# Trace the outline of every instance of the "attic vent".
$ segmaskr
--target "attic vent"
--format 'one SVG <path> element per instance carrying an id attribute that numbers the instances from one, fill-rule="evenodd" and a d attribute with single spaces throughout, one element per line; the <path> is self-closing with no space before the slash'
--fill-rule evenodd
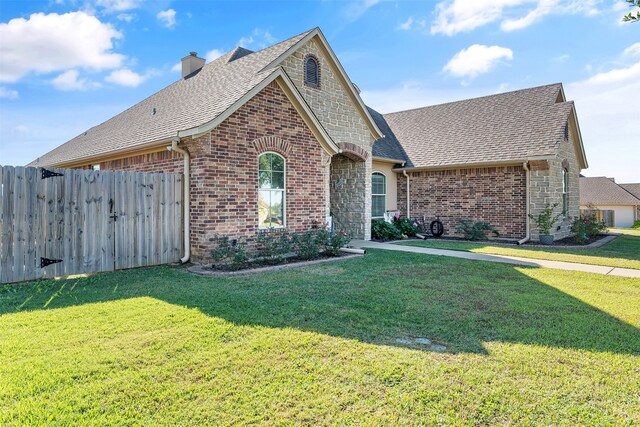
<path id="1" fill-rule="evenodd" d="M 564 129 L 564 140 L 567 141 L 568 141 L 569 137 L 569 125 L 568 120 L 565 124 Z"/>
<path id="2" fill-rule="evenodd" d="M 320 73 L 319 60 L 315 55 L 309 54 L 305 56 L 304 65 L 305 66 L 304 71 L 305 74 L 304 79 L 306 85 L 311 87 L 320 88 Z"/>

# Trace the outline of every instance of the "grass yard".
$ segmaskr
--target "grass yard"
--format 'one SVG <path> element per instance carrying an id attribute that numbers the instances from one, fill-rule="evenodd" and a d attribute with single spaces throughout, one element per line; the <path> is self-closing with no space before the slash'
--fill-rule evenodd
<path id="1" fill-rule="evenodd" d="M 640 230 L 624 229 L 612 229 L 611 231 L 625 234 L 599 248 L 572 249 L 554 248 L 555 247 L 543 248 L 527 247 L 511 245 L 498 246 L 485 243 L 477 243 L 473 242 L 430 239 L 426 240 L 412 240 L 399 242 L 401 245 L 474 252 L 479 253 L 541 259 L 545 260 L 560 261 L 635 269 L 640 269 Z"/>
<path id="2" fill-rule="evenodd" d="M 515 266 L 373 250 L 364 258 L 254 276 L 223 279 L 193 276 L 181 268 L 160 267 L 102 274 L 86 278 L 0 287 L 0 426 L 76 425 L 414 425 L 640 425 L 640 280 Z M 396 341 L 405 338 L 425 337 L 448 348 L 443 353 Z"/>

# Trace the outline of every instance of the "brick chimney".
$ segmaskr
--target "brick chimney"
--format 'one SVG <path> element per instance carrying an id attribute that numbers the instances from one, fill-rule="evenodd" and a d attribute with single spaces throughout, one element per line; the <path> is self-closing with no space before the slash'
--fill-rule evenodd
<path id="1" fill-rule="evenodd" d="M 197 57 L 197 52 L 190 52 L 189 56 L 182 58 L 182 78 L 185 78 L 195 72 L 199 70 L 203 67 L 205 63 L 205 59 Z"/>

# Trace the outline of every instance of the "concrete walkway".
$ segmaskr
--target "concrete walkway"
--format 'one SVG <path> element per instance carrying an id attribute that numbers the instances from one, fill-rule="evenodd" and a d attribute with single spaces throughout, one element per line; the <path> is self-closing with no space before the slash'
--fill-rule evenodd
<path id="1" fill-rule="evenodd" d="M 640 270 L 594 265 L 566 262 L 534 259 L 528 258 L 497 255 L 482 254 L 469 252 L 408 246 L 377 242 L 360 240 L 352 240 L 349 245 L 356 248 L 367 248 L 416 253 L 440 256 L 445 256 L 465 259 L 504 263 L 508 264 L 524 266 L 550 268 L 555 269 L 576 271 L 626 277 L 640 278 Z"/>

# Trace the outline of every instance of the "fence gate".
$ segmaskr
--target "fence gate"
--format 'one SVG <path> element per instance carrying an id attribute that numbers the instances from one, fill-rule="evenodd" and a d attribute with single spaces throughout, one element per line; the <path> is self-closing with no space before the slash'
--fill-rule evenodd
<path id="1" fill-rule="evenodd" d="M 0 195 L 0 284 L 83 273 L 89 273 L 161 264 L 178 261 L 183 251 L 182 230 L 182 175 L 107 171 L 94 171 L 1 166 Z"/>

